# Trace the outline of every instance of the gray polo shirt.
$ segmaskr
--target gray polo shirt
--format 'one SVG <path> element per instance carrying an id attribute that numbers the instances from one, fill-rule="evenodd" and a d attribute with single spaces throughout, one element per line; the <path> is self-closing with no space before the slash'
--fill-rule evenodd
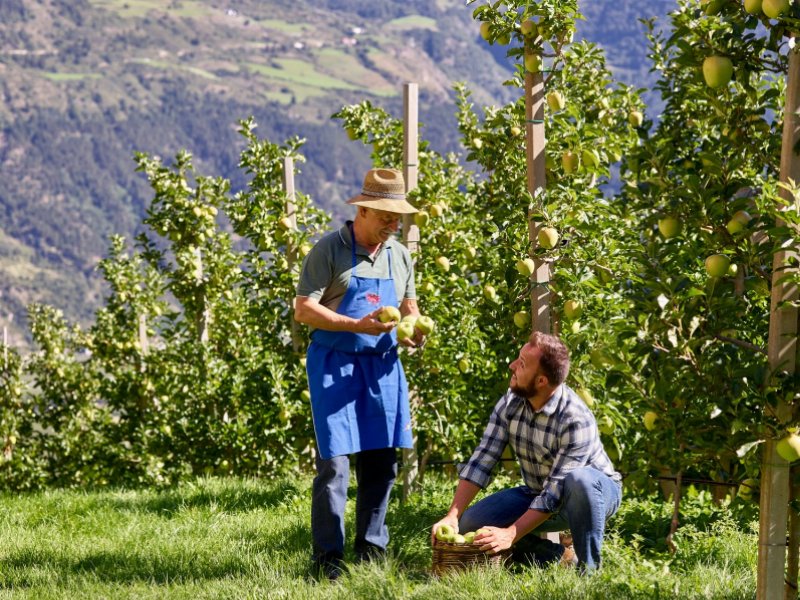
<path id="1" fill-rule="evenodd" d="M 338 230 L 325 235 L 312 249 L 304 259 L 297 289 L 297 296 L 316 299 L 322 305 L 332 310 L 336 311 L 348 287 L 352 273 L 352 239 L 349 228 L 353 221 L 349 221 Z M 397 297 L 401 303 L 404 298 L 416 299 L 412 258 L 407 248 L 393 236 L 380 248 L 374 257 L 370 258 L 368 251 L 360 245 L 356 245 L 356 264 L 355 273 L 357 277 L 379 278 L 384 279 L 389 277 L 389 248 L 391 253 L 391 266 Z"/>

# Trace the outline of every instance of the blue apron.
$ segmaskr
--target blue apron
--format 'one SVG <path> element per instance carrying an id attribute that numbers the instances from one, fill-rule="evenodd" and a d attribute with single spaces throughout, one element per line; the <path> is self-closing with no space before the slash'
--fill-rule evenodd
<path id="1" fill-rule="evenodd" d="M 319 454 L 324 459 L 366 450 L 394 447 L 411 448 L 412 441 L 407 382 L 399 358 L 395 331 L 378 335 L 315 329 L 307 353 L 307 369 L 313 419 Z M 348 287 L 336 313 L 359 319 L 381 306 L 399 306 L 392 273 L 391 251 L 388 245 L 389 279 L 359 277 L 355 275 L 356 264 L 355 237 L 351 226 L 352 252 L 352 273 Z"/>

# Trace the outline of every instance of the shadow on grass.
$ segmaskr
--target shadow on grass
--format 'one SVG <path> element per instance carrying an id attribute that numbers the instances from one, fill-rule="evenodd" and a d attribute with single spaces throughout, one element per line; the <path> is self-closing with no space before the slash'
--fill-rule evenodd
<path id="1" fill-rule="evenodd" d="M 299 495 L 307 494 L 304 488 L 291 481 L 284 480 L 278 483 L 267 483 L 255 482 L 245 487 L 238 485 L 196 485 L 191 489 L 182 488 L 174 491 L 170 490 L 160 492 L 156 495 L 137 496 L 129 498 L 123 497 L 105 497 L 103 504 L 117 511 L 152 513 L 168 516 L 187 509 L 213 507 L 218 510 L 231 513 L 237 513 L 276 507 L 290 502 Z"/>
<path id="2" fill-rule="evenodd" d="M 253 529 L 244 532 L 231 542 L 230 551 L 216 552 L 209 548 L 199 551 L 192 549 L 166 547 L 164 551 L 145 549 L 130 550 L 123 548 L 91 552 L 78 557 L 71 557 L 59 551 L 26 548 L 10 554 L 3 559 L 4 572 L 0 579 L 0 589 L 31 588 L 42 584 L 42 573 L 49 574 L 48 584 L 53 583 L 53 576 L 62 583 L 76 576 L 91 576 L 102 582 L 126 584 L 147 582 L 161 585 L 175 582 L 232 579 L 257 574 L 264 564 L 277 569 L 285 568 L 289 557 L 309 554 L 310 538 L 307 527 L 297 524 L 264 535 L 262 531 Z M 242 546 L 249 549 L 245 552 L 241 551 Z M 297 575 L 293 571 L 289 576 Z"/>

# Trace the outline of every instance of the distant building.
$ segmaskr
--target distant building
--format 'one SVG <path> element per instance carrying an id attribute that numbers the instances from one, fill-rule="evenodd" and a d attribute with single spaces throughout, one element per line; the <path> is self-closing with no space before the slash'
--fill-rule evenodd
<path id="1" fill-rule="evenodd" d="M 355 26 L 351 28 L 351 34 L 355 36 L 360 35 L 364 31 L 362 27 L 356 26 Z"/>
<path id="2" fill-rule="evenodd" d="M 300 50 L 304 48 L 305 46 L 303 42 L 298 41 L 293 44 L 294 49 Z"/>
<path id="3" fill-rule="evenodd" d="M 234 17 L 238 15 L 238 11 L 234 10 L 236 9 L 228 8 L 225 12 L 226 15 L 232 17 Z"/>
<path id="4" fill-rule="evenodd" d="M 356 45 L 358 43 L 357 39 L 356 39 L 352 37 L 344 37 L 340 40 L 343 45 L 351 47 Z"/>

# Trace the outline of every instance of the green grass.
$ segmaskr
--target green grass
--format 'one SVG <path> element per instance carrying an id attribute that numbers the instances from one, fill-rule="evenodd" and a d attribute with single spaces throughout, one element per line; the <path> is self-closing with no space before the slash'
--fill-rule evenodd
<path id="1" fill-rule="evenodd" d="M 386 24 L 387 26 L 399 30 L 428 29 L 434 31 L 438 30 L 437 23 L 435 19 L 418 15 L 412 15 L 392 20 Z"/>
<path id="2" fill-rule="evenodd" d="M 308 576 L 310 476 L 271 481 L 206 479 L 164 491 L 57 491 L 0 497 L 0 598 L 64 598 L 287 598 L 309 600 L 326 598 L 367 599 L 460 599 L 537 598 L 577 600 L 583 598 L 752 598 L 755 590 L 756 536 L 724 517 L 702 532 L 687 521 L 679 554 L 673 557 L 648 548 L 627 530 L 656 531 L 661 524 L 640 521 L 647 513 L 659 521 L 664 513 L 653 501 L 623 505 L 617 527 L 609 532 L 602 571 L 587 578 L 557 567 L 468 571 L 435 579 L 430 574 L 429 526 L 447 509 L 453 482 L 429 476 L 422 492 L 403 506 L 395 499 L 389 508 L 388 523 L 392 536 L 389 559 L 384 562 L 355 566 L 337 583 L 317 582 Z M 348 535 L 352 546 L 353 499 L 348 504 Z"/>
<path id="3" fill-rule="evenodd" d="M 89 0 L 96 7 L 115 12 L 123 17 L 132 18 L 140 18 L 145 16 L 151 11 L 167 12 L 182 17 L 195 18 L 208 16 L 221 13 L 221 9 L 214 9 L 205 5 L 201 0 L 181 0 L 177 8 L 169 8 L 169 3 L 161 0 Z"/>
<path id="4" fill-rule="evenodd" d="M 96 73 L 76 73 L 54 72 L 49 72 L 41 71 L 40 73 L 43 77 L 52 81 L 61 82 L 79 81 L 87 79 L 100 79 L 102 76 Z"/>

